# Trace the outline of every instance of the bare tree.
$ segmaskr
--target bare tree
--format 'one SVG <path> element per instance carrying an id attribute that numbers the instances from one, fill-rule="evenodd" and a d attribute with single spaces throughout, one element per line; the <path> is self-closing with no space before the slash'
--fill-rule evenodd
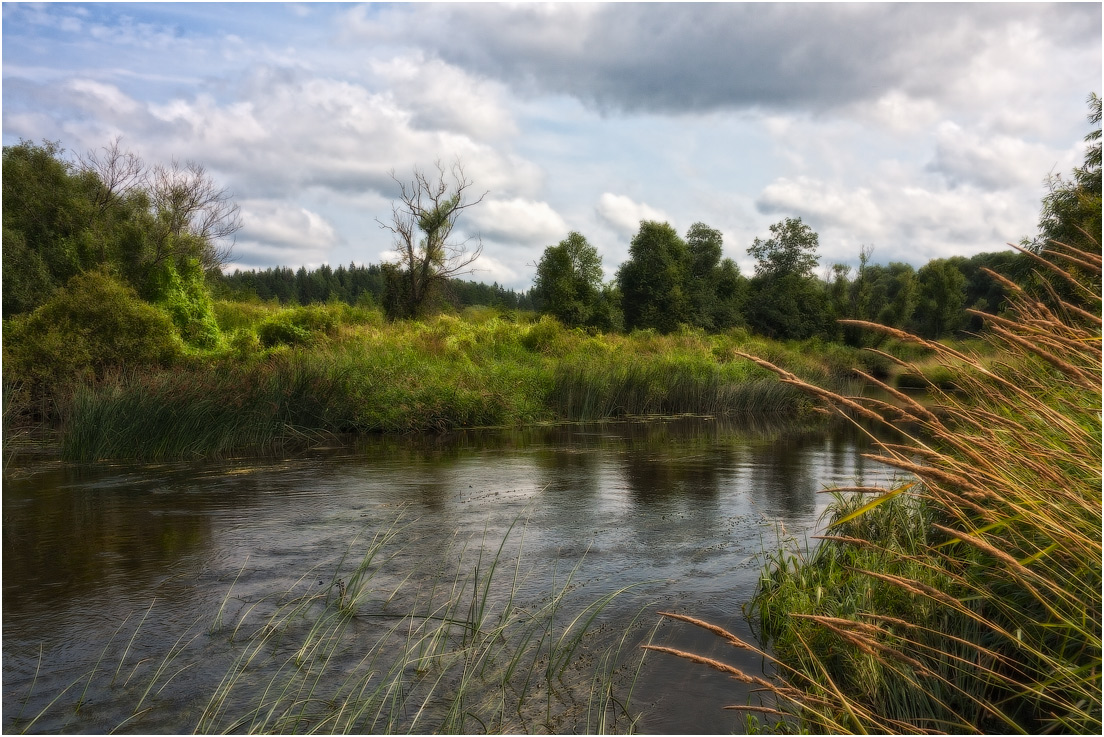
<path id="1" fill-rule="evenodd" d="M 389 276 L 388 290 L 392 293 L 384 298 L 389 302 L 391 316 L 415 317 L 421 314 L 433 293 L 454 276 L 474 271 L 472 265 L 482 253 L 481 241 L 470 247 L 472 239 L 452 240 L 452 234 L 456 222 L 463 211 L 481 202 L 487 193 L 469 200 L 472 181 L 467 178 L 460 162 L 456 161 L 448 170 L 437 160 L 435 176 L 415 168 L 413 181 L 400 181 L 392 171 L 391 175 L 400 188 L 399 201 L 393 204 L 391 224 L 376 219 L 381 228 L 393 233 L 399 261 Z"/>
<path id="2" fill-rule="evenodd" d="M 153 214 L 159 227 L 160 234 L 155 261 L 190 251 L 187 255 L 197 258 L 204 269 L 210 271 L 222 266 L 231 259 L 234 235 L 242 226 L 239 206 L 232 201 L 229 189 L 217 186 L 203 166 L 190 161 L 181 166 L 175 159 L 169 166 L 157 165 L 150 169 L 146 177 L 146 185 Z"/>
<path id="3" fill-rule="evenodd" d="M 141 189 L 146 177 L 146 166 L 135 153 L 122 151 L 120 146 L 121 138 L 117 136 L 110 144 L 103 147 L 98 151 L 89 151 L 78 157 L 79 169 L 96 175 L 103 186 L 95 194 L 93 199 L 98 214 L 102 214 L 112 202 L 127 198 L 133 192 Z"/>
<path id="4" fill-rule="evenodd" d="M 139 193 L 145 196 L 153 224 L 152 252 L 143 257 L 151 264 L 158 264 L 170 258 L 185 255 L 195 258 L 205 271 L 212 271 L 226 264 L 231 259 L 234 235 L 242 226 L 239 206 L 233 202 L 229 189 L 218 186 L 202 165 L 189 161 L 182 165 L 175 159 L 171 164 L 149 167 L 133 152 L 124 152 L 120 145 L 121 139 L 117 137 L 98 151 L 90 151 L 78 158 L 79 168 L 96 176 L 101 184 L 93 198 L 97 215 L 102 216 L 113 205 Z"/>

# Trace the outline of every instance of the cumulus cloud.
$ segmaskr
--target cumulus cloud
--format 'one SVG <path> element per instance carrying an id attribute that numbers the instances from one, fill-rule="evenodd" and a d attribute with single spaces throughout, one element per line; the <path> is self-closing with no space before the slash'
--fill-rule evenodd
<path id="1" fill-rule="evenodd" d="M 469 211 L 471 223 L 483 236 L 503 243 L 530 246 L 548 245 L 559 241 L 567 235 L 569 229 L 565 219 L 547 203 L 518 198 L 508 200 L 488 199 Z"/>
<path id="2" fill-rule="evenodd" d="M 643 203 L 639 203 L 624 195 L 617 195 L 607 192 L 602 194 L 596 206 L 596 211 L 599 216 L 621 234 L 630 235 L 637 233 L 641 220 L 670 221 L 669 217 L 662 211 Z"/>
<path id="3" fill-rule="evenodd" d="M 242 226 L 234 246 L 233 260 L 235 265 L 247 268 L 259 265 L 263 268 L 273 263 L 317 266 L 330 261 L 329 256 L 332 248 L 339 240 L 336 230 L 323 216 L 291 202 L 272 200 L 245 200 L 240 202 Z"/>
<path id="4" fill-rule="evenodd" d="M 801 218 L 820 234 L 822 264 L 837 262 L 855 262 L 861 245 L 876 246 L 875 262 L 904 261 L 918 266 L 930 259 L 998 250 L 1030 233 L 1037 215 L 1037 205 L 1024 206 L 1024 193 L 1016 190 L 984 191 L 973 187 L 967 190 L 919 186 L 889 176 L 856 188 L 810 177 L 801 177 L 794 179 L 779 179 L 764 188 L 756 204 L 763 214 Z"/>

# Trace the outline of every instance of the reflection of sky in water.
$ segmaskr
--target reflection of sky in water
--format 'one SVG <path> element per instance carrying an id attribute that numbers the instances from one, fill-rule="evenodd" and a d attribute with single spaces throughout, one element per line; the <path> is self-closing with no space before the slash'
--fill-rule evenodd
<path id="1" fill-rule="evenodd" d="M 176 465 L 60 469 L 6 480 L 4 492 L 4 714 L 27 691 L 42 645 L 44 665 L 37 688 L 64 685 L 98 656 L 103 644 L 126 617 L 159 601 L 157 619 L 143 627 L 153 649 L 195 621 L 211 617 L 233 582 L 235 601 L 247 602 L 330 578 L 347 550 L 353 558 L 372 537 L 402 519 L 397 549 L 377 576 L 381 590 L 393 590 L 414 570 L 415 575 L 393 606 L 418 593 L 421 577 L 455 569 L 461 553 L 471 562 L 482 544 L 493 554 L 512 526 L 504 551 L 511 561 L 523 550 L 522 598 L 538 599 L 574 570 L 575 593 L 584 601 L 633 583 L 640 585 L 609 611 L 612 623 L 648 604 L 709 617 L 750 637 L 739 608 L 756 586 L 762 548 L 773 548 L 781 531 L 800 537 L 812 529 L 829 497 L 816 493 L 830 485 L 871 484 L 884 478 L 885 469 L 862 459 L 853 437 L 765 429 L 746 431 L 707 421 L 591 428 L 541 428 L 505 433 L 463 433 L 427 441 L 370 438 L 352 447 L 270 463 L 254 461 L 200 467 Z M 653 731 L 725 731 L 740 727 L 738 718 L 715 707 L 741 699 L 728 679 L 653 656 L 644 677 L 639 704 L 657 703 L 643 728 Z M 717 644 L 677 627 L 664 626 L 659 634 L 678 644 L 709 649 Z"/>

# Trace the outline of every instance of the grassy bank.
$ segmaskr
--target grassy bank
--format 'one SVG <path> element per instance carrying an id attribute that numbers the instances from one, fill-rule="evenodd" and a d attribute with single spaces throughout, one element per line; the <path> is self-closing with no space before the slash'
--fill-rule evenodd
<path id="1" fill-rule="evenodd" d="M 988 317 L 992 350 L 987 357 L 915 339 L 918 345 L 934 352 L 950 381 L 948 391 L 930 387 L 934 403 L 923 407 L 900 394 L 895 406 L 826 392 L 778 369 L 784 381 L 898 432 L 894 440 L 881 443 L 877 459 L 902 470 L 902 481 L 892 489 L 840 490 L 827 532 L 815 546 L 794 543 L 772 556 L 750 611 L 771 647 L 779 678 L 759 684 L 775 698 L 762 706 L 737 705 L 764 712 L 781 728 L 797 724 L 812 732 L 1100 733 L 1101 726 L 1101 341 L 1100 256 L 1056 247 L 1038 266 L 1078 299 L 1059 300 L 1054 289 L 1041 301 L 1011 286 L 1014 302 L 1002 317 Z M 718 661 L 705 663 L 743 679 L 749 678 Z M 736 647 L 754 647 L 716 629 Z M 911 374 L 924 376 L 931 368 L 910 367 Z M 1078 264 L 1076 278 L 1062 265 Z M 706 628 L 708 623 L 673 615 Z M 704 662 L 692 653 L 674 654 Z"/>
<path id="2" fill-rule="evenodd" d="M 738 353 L 762 354 L 809 380 L 841 388 L 858 368 L 884 372 L 887 362 L 880 357 L 822 342 L 783 343 L 752 337 L 741 331 L 711 336 L 696 330 L 665 336 L 649 332 L 602 335 L 567 329 L 552 319 L 474 309 L 462 317 L 443 315 L 424 321 L 386 323 L 377 311 L 340 305 L 281 309 L 270 305 L 222 302 L 214 306 L 224 340 L 211 350 L 186 350 L 168 365 L 109 370 L 55 390 L 64 456 L 70 460 L 190 458 L 278 450 L 337 433 L 439 431 L 466 427 L 511 426 L 543 422 L 608 420 L 630 416 L 690 414 L 786 414 L 797 417 L 811 406 L 804 395 Z"/>

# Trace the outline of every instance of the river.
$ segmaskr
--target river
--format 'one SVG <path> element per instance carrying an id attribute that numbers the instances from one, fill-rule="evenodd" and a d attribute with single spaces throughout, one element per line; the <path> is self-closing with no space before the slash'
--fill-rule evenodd
<path id="1" fill-rule="evenodd" d="M 860 433 L 685 418 L 591 426 L 579 425 L 402 437 L 372 437 L 277 459 L 246 459 L 182 464 L 13 465 L 5 470 L 3 493 L 3 728 L 9 732 L 179 732 L 245 729 L 244 722 L 199 720 L 246 638 L 231 623 L 273 612 L 294 596 L 339 597 L 334 582 L 351 583 L 363 550 L 387 530 L 395 533 L 378 555 L 342 640 L 347 651 L 379 635 L 375 617 L 392 616 L 435 594 L 428 588 L 463 579 L 467 568 L 501 560 L 485 603 L 537 611 L 543 598 L 567 584 L 555 621 L 566 627 L 572 612 L 624 588 L 595 618 L 572 667 L 585 680 L 603 648 L 629 630 L 616 688 L 634 685 L 629 709 L 642 733 L 743 732 L 744 716 L 720 707 L 750 702 L 747 689 L 720 673 L 655 652 L 635 667 L 640 639 L 700 651 L 759 674 L 764 663 L 682 623 L 659 623 L 656 612 L 669 609 L 710 620 L 755 641 L 741 608 L 754 591 L 765 551 L 775 549 L 781 536 L 803 539 L 815 531 L 832 485 L 884 483 L 891 472 L 861 457 L 869 449 Z M 580 731 L 595 728 L 593 708 L 550 703 L 544 718 L 502 722 L 509 731 Z M 401 728 L 427 732 L 433 722 L 401 722 Z M 464 731 L 482 731 L 479 722 L 467 721 Z M 625 729 L 625 717 L 603 728 Z"/>

